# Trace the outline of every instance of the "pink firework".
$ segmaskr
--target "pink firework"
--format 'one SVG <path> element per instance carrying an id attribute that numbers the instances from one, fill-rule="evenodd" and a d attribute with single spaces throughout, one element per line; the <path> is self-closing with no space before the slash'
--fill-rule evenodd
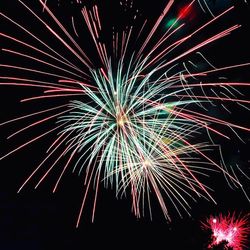
<path id="1" fill-rule="evenodd" d="M 249 219 L 249 215 L 243 216 L 235 216 L 235 214 L 229 214 L 225 216 L 221 214 L 218 216 L 212 216 L 205 222 L 207 223 L 203 223 L 204 229 L 208 229 L 212 231 L 212 241 L 210 245 L 209 244 L 208 249 L 210 249 L 220 244 L 225 243 L 227 247 L 233 248 L 235 250 L 241 250 L 245 247 L 247 246 L 248 240 L 247 240 L 250 232 Z"/>

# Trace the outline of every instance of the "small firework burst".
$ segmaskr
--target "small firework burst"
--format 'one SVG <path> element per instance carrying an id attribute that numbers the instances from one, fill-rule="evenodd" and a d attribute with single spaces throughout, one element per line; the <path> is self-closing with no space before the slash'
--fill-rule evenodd
<path id="1" fill-rule="evenodd" d="M 224 243 L 226 247 L 231 248 L 234 250 L 241 250 L 249 244 L 248 239 L 250 231 L 249 220 L 249 215 L 243 216 L 235 216 L 235 214 L 229 214 L 226 216 L 221 214 L 218 216 L 212 216 L 203 224 L 204 230 L 211 230 L 212 234 L 211 238 L 211 242 L 208 247 L 210 249 Z"/>

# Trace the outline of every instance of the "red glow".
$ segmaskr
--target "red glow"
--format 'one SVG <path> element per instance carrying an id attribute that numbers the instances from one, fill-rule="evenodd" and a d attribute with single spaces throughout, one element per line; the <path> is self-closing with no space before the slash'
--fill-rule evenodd
<path id="1" fill-rule="evenodd" d="M 189 22 L 192 18 L 193 19 L 195 12 L 194 14 L 194 10 L 193 5 L 195 1 L 192 1 L 191 3 L 181 8 L 178 13 L 177 19 L 180 20 L 180 19 L 184 19 L 188 18 Z"/>
<path id="2" fill-rule="evenodd" d="M 179 13 L 178 18 L 181 18 L 179 19 L 184 18 L 190 13 L 191 9 L 190 6 L 188 6 L 183 8 L 182 8 Z"/>
<path id="3" fill-rule="evenodd" d="M 235 215 L 230 215 L 226 216 L 220 215 L 217 217 L 210 217 L 204 225 L 205 229 L 209 229 L 212 230 L 212 243 L 208 246 L 208 250 L 219 244 L 222 242 L 227 242 L 227 246 L 232 248 L 235 250 L 242 250 L 246 245 L 248 237 L 250 231 L 249 222 L 249 217 L 247 216 L 239 217 L 235 217 Z"/>

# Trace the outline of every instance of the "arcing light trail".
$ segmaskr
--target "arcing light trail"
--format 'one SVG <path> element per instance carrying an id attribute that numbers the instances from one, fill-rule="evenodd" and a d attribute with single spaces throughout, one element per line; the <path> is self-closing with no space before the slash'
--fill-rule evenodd
<path id="1" fill-rule="evenodd" d="M 228 126 L 232 129 L 241 129 L 246 131 L 250 129 L 207 114 L 207 107 L 223 104 L 224 110 L 226 102 L 238 103 L 243 107 L 250 102 L 237 97 L 238 91 L 235 87 L 248 87 L 250 84 L 246 82 L 215 81 L 211 83 L 210 75 L 235 68 L 239 69 L 250 65 L 246 63 L 217 68 L 210 64 L 200 51 L 205 47 L 228 35 L 241 26 L 233 25 L 201 41 L 194 38 L 234 10 L 234 6 L 229 8 L 185 35 L 181 33 L 185 28 L 185 17 L 200 6 L 200 1 L 193 0 L 181 10 L 177 18 L 167 25 L 167 29 L 163 33 L 161 28 L 175 4 L 174 0 L 168 1 L 162 13 L 148 32 L 145 28 L 150 28 L 149 20 L 138 21 L 138 10 L 133 10 L 133 1 L 121 1 L 121 6 L 124 10 L 133 12 L 134 25 L 126 27 L 123 31 L 116 31 L 114 26 L 112 33 L 112 42 L 105 42 L 100 38 L 104 28 L 99 12 L 99 7 L 95 4 L 91 7 L 83 6 L 81 13 L 93 43 L 93 51 L 97 52 L 99 62 L 98 66 L 76 40 L 82 35 L 75 18 L 71 17 L 72 35 L 50 8 L 49 2 L 38 1 L 44 12 L 37 14 L 23 1 L 17 0 L 25 10 L 33 16 L 35 21 L 41 24 L 46 32 L 54 38 L 61 47 L 71 54 L 72 58 L 67 58 L 36 34 L 36 30 L 31 30 L 3 13 L 0 13 L 2 19 L 21 30 L 24 34 L 33 39 L 33 44 L 20 39 L 13 34 L 0 33 L 1 37 L 18 46 L 19 50 L 2 47 L 2 52 L 12 57 L 25 58 L 42 66 L 41 68 L 2 63 L 0 67 L 26 73 L 24 77 L 2 76 L 0 85 L 34 87 L 42 90 L 41 94 L 24 98 L 20 102 L 31 102 L 42 99 L 46 103 L 55 103 L 55 106 L 3 122 L 0 126 L 46 114 L 45 118 L 39 118 L 35 121 L 11 134 L 8 139 L 49 121 L 54 120 L 55 126 L 17 147 L 0 158 L 1 160 L 49 134 L 54 135 L 54 140 L 46 152 L 46 156 L 19 188 L 19 193 L 36 173 L 40 178 L 35 188 L 37 188 L 54 168 L 61 168 L 61 173 L 56 180 L 53 192 L 57 190 L 63 176 L 69 169 L 85 173 L 84 184 L 84 196 L 77 222 L 78 227 L 91 184 L 95 189 L 92 221 L 94 217 L 99 186 L 103 182 L 105 187 L 114 187 L 118 196 L 122 196 L 126 193 L 132 193 L 132 210 L 138 218 L 146 213 L 146 203 L 151 217 L 151 196 L 154 194 L 159 203 L 165 217 L 171 220 L 167 206 L 170 201 L 181 217 L 183 211 L 190 212 L 190 200 L 201 197 L 215 202 L 209 188 L 200 180 L 200 176 L 207 176 L 210 171 L 221 171 L 226 177 L 228 182 L 232 182 L 238 187 L 244 189 L 234 172 L 229 172 L 226 167 L 209 157 L 206 151 L 215 149 L 217 145 L 209 141 L 213 132 L 229 140 L 229 136 L 213 127 L 214 124 Z M 194 139 L 206 130 L 208 134 L 207 140 L 193 143 Z M 207 68 L 200 68 L 191 58 L 191 54 L 206 64 Z M 53 20 L 50 24 L 41 17 L 46 14 Z M 64 100 L 65 104 L 58 106 L 58 99 Z M 182 46 L 187 44 L 189 48 L 181 52 Z M 59 163 L 64 157 L 68 161 L 64 164 Z M 55 159 L 52 164 L 44 164 L 51 159 Z M 134 34 L 138 45 L 134 47 Z M 179 38 L 174 38 L 177 33 Z"/>

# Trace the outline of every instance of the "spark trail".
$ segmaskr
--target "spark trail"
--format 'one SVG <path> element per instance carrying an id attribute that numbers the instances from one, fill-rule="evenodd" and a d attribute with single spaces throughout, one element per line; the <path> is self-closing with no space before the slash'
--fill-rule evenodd
<path id="1" fill-rule="evenodd" d="M 133 24 L 125 27 L 122 31 L 115 26 L 110 28 L 110 37 L 103 39 L 103 33 L 107 28 L 100 14 L 101 8 L 96 4 L 83 6 L 79 13 L 85 22 L 84 31 L 88 30 L 89 39 L 93 46 L 91 53 L 78 42 L 81 37 L 87 38 L 81 31 L 75 17 L 70 16 L 69 23 L 72 27 L 71 31 L 53 12 L 48 1 L 37 0 L 43 11 L 38 11 L 29 6 L 28 1 L 17 0 L 24 14 L 29 13 L 47 35 L 56 40 L 60 50 L 42 38 L 39 32 L 19 23 L 5 13 L 0 13 L 1 21 L 16 28 L 31 40 L 27 41 L 7 32 L 1 32 L 0 36 L 16 48 L 2 47 L 2 53 L 13 59 L 12 63 L 1 63 L 0 67 L 7 71 L 6 75 L 1 77 L 0 85 L 28 87 L 40 89 L 40 94 L 23 98 L 21 102 L 43 101 L 54 105 L 20 117 L 1 123 L 0 126 L 27 120 L 31 118 L 36 120 L 8 136 L 11 139 L 42 124 L 54 121 L 54 126 L 2 155 L 1 160 L 49 134 L 54 139 L 49 146 L 45 157 L 20 187 L 19 192 L 26 186 L 34 175 L 40 176 L 36 189 L 55 168 L 61 169 L 61 173 L 57 178 L 53 191 L 57 190 L 64 175 L 70 170 L 77 171 L 84 176 L 84 195 L 77 222 L 78 227 L 91 185 L 95 188 L 92 221 L 95 213 L 97 197 L 100 183 L 115 189 L 117 197 L 130 193 L 132 198 L 132 211 L 138 217 L 144 216 L 147 207 L 151 217 L 151 196 L 155 196 L 167 220 L 171 219 L 168 208 L 170 202 L 181 217 L 184 212 L 190 213 L 191 202 L 201 197 L 215 202 L 210 189 L 203 181 L 213 170 L 223 173 L 228 182 L 244 190 L 236 175 L 222 164 L 214 160 L 208 152 L 220 148 L 212 140 L 211 135 L 216 134 L 229 140 L 231 136 L 218 129 L 214 125 L 230 127 L 233 131 L 237 129 L 249 132 L 249 128 L 209 115 L 207 111 L 211 107 L 220 106 L 227 110 L 226 103 L 236 103 L 245 108 L 250 101 L 242 98 L 241 94 L 237 88 L 249 87 L 250 83 L 217 79 L 212 81 L 212 76 L 235 69 L 239 70 L 244 67 L 250 66 L 249 62 L 217 68 L 208 61 L 201 51 L 208 46 L 229 35 L 241 26 L 237 24 L 226 27 L 213 35 L 205 35 L 203 40 L 196 39 L 197 35 L 206 33 L 206 29 L 234 11 L 233 6 L 186 31 L 186 23 L 190 14 L 197 10 L 204 11 L 200 7 L 201 1 L 190 1 L 169 24 L 167 29 L 161 30 L 177 1 L 169 0 L 154 24 L 149 20 L 141 20 L 140 13 L 132 1 L 121 1 L 119 7 L 123 12 L 131 13 Z M 14 58 L 24 59 L 30 61 L 29 65 L 15 64 Z M 202 133 L 208 135 L 206 140 L 196 140 Z M 16 73 L 8 76 L 9 69 Z M 64 55 L 63 50 L 67 51 L 67 56 Z M 66 163 L 60 163 L 66 158 Z M 91 57 L 95 52 L 96 58 Z M 53 163 L 46 163 L 52 159 Z M 47 117 L 38 118 L 42 115 Z"/>

